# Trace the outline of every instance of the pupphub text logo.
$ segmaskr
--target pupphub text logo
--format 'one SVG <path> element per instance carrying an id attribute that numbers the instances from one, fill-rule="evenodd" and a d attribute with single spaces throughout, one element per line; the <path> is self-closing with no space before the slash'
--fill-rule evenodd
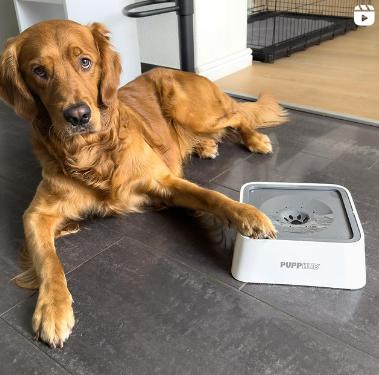
<path id="1" fill-rule="evenodd" d="M 313 270 L 318 270 L 320 266 L 321 265 L 317 263 L 313 263 L 293 262 L 280 262 L 280 268 L 296 269 Z"/>

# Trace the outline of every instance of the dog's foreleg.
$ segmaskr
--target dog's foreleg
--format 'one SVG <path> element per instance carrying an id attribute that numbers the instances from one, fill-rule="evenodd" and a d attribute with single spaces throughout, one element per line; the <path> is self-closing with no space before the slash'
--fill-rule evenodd
<path id="1" fill-rule="evenodd" d="M 259 238 L 275 238 L 276 230 L 268 217 L 253 206 L 237 202 L 218 192 L 203 188 L 184 179 L 172 176 L 168 176 L 160 181 L 160 185 L 163 186 L 163 190 L 167 199 L 174 205 L 212 213 L 233 226 L 242 234 L 250 237 Z"/>
<path id="2" fill-rule="evenodd" d="M 74 325 L 74 318 L 71 295 L 67 288 L 67 284 L 63 268 L 56 253 L 54 242 L 54 234 L 57 227 L 63 222 L 64 218 L 54 214 L 49 210 L 47 214 L 32 205 L 24 215 L 24 225 L 26 244 L 27 250 L 32 260 L 33 267 L 39 283 L 39 291 L 37 303 L 33 317 L 32 322 L 33 329 L 37 337 L 44 341 L 53 347 L 57 346 L 62 347 L 64 342 L 69 336 Z"/>
<path id="3" fill-rule="evenodd" d="M 87 210 L 92 202 L 90 195 L 77 189 L 70 189 L 68 184 L 64 185 L 66 189 L 58 192 L 59 186 L 50 187 L 44 180 L 38 188 L 35 197 L 23 216 L 25 239 L 25 255 L 29 269 L 15 278 L 17 284 L 24 287 L 39 287 L 39 292 L 36 307 L 33 315 L 32 324 L 36 337 L 53 347 L 61 347 L 70 334 L 74 324 L 74 316 L 72 306 L 72 298 L 67 286 L 67 282 L 62 265 L 56 252 L 54 241 L 55 236 L 67 221 L 78 219 L 80 212 Z"/>

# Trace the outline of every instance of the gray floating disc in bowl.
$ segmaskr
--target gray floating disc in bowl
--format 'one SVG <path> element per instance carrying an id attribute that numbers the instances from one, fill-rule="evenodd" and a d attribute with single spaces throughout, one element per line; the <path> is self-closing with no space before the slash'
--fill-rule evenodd
<path id="1" fill-rule="evenodd" d="M 345 191 L 337 187 L 329 188 L 325 188 L 325 186 L 317 186 L 306 188 L 279 187 L 259 185 L 245 190 L 243 200 L 246 203 L 252 204 L 264 212 L 273 222 L 278 232 L 278 239 L 283 239 L 317 241 L 348 241 L 355 240 L 353 235 L 359 235 L 358 229 L 354 220 L 349 220 L 349 216 L 353 219 L 352 210 Z"/>

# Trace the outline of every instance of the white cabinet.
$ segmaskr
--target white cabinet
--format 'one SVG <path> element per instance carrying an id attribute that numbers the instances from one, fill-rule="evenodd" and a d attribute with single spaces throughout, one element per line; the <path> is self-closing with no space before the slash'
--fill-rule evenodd
<path id="1" fill-rule="evenodd" d="M 95 22 L 102 22 L 111 32 L 111 39 L 115 48 L 120 54 L 122 62 L 123 70 L 120 83 L 124 84 L 140 74 L 140 60 L 137 33 L 137 28 L 135 19 L 125 17 L 122 13 L 123 7 L 135 1 L 131 0 L 25 0 L 14 0 L 15 7 L 20 31 L 24 30 L 35 23 L 45 20 L 52 19 L 69 19 L 84 24 Z"/>

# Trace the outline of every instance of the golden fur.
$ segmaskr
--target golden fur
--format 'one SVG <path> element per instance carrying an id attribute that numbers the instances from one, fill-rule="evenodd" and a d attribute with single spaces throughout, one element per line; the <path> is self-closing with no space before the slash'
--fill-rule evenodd
<path id="1" fill-rule="evenodd" d="M 54 347 L 63 345 L 74 325 L 71 294 L 68 290 L 64 272 L 54 246 L 54 238 L 78 229 L 71 223 L 90 214 L 103 215 L 122 214 L 141 210 L 148 204 L 176 205 L 214 214 L 233 226 L 244 235 L 258 238 L 275 236 L 275 230 L 269 219 L 261 212 L 252 206 L 239 203 L 217 192 L 202 188 L 182 178 L 182 164 L 194 152 L 201 157 L 212 158 L 217 157 L 217 144 L 228 129 L 234 129 L 240 133 L 243 142 L 252 152 L 271 153 L 270 139 L 255 130 L 260 127 L 277 125 L 285 122 L 285 112 L 269 95 L 264 95 L 255 103 L 239 103 L 232 100 L 207 79 L 194 74 L 165 69 L 155 69 L 141 76 L 118 90 L 121 67 L 118 55 L 110 46 L 107 30 L 100 24 L 85 26 L 69 21 L 55 20 L 36 24 L 8 42 L 0 59 L 0 97 L 13 108 L 17 114 L 32 123 L 34 150 L 42 165 L 43 177 L 34 198 L 24 215 L 25 246 L 23 256 L 25 271 L 15 278 L 18 286 L 40 289 L 32 324 L 37 337 Z M 87 132 L 77 134 L 62 115 L 64 108 L 82 101 L 90 107 L 92 114 Z M 83 70 L 79 63 L 84 56 L 92 61 L 91 69 Z"/>

